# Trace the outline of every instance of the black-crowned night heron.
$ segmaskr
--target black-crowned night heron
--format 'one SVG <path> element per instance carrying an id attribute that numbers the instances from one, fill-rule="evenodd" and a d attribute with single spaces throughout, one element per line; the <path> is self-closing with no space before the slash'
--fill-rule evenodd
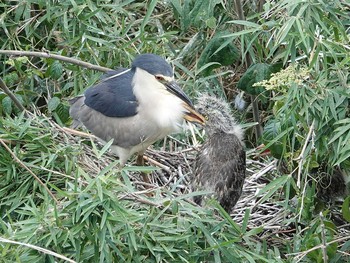
<path id="1" fill-rule="evenodd" d="M 215 97 L 204 94 L 200 97 L 196 106 L 197 110 L 206 118 L 205 130 L 207 137 L 198 154 L 196 159 L 195 168 L 192 184 L 193 190 L 198 191 L 203 190 L 213 192 L 213 196 L 217 199 L 223 208 L 228 212 L 232 210 L 241 195 L 243 185 L 245 178 L 246 158 L 243 141 L 243 132 L 241 128 L 235 121 L 231 113 L 230 106 L 224 101 Z M 203 205 L 204 196 L 197 196 L 193 199 L 198 205 Z"/>
<path id="2" fill-rule="evenodd" d="M 172 133 L 180 131 L 184 120 L 204 124 L 204 118 L 194 110 L 192 102 L 175 81 L 172 67 L 162 58 L 153 54 L 141 54 L 133 61 L 131 69 L 120 69 L 109 74 L 98 84 L 86 90 L 84 94 L 71 100 L 70 114 L 74 120 L 73 127 L 82 124 L 103 142 L 113 141 L 111 148 L 119 157 L 122 167 L 131 156 L 136 153 L 141 157 L 148 146 Z"/>

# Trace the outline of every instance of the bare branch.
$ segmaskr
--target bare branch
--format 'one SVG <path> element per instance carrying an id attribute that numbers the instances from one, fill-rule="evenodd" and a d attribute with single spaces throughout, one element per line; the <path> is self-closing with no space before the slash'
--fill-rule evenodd
<path id="1" fill-rule="evenodd" d="M 49 53 L 50 52 L 40 52 L 28 51 L 6 50 L 0 50 L 0 54 L 2 54 L 11 56 L 30 56 L 37 57 L 50 58 L 58 60 L 76 65 L 86 68 L 99 71 L 106 72 L 113 70 L 108 68 L 107 68 L 96 65 L 76 59 L 63 56 Z M 27 117 L 28 117 L 28 113 L 22 104 L 16 97 L 8 88 L 1 78 L 0 79 L 0 87 L 11 99 L 20 110 L 25 112 L 26 116 Z"/>
<path id="2" fill-rule="evenodd" d="M 96 65 L 73 58 L 63 56 L 49 53 L 50 52 L 41 52 L 27 51 L 7 50 L 0 50 L 0 54 L 8 55 L 21 56 L 30 56 L 46 58 L 50 58 L 58 60 L 76 65 L 86 68 L 95 70 L 103 72 L 107 72 L 113 70 L 108 68 Z"/>
<path id="3" fill-rule="evenodd" d="M 0 88 L 3 90 L 5 94 L 9 96 L 11 99 L 20 110 L 25 112 L 26 117 L 28 117 L 28 115 L 26 110 L 22 104 L 17 98 L 11 91 L 3 81 L 1 77 L 0 80 Z"/>
<path id="4" fill-rule="evenodd" d="M 319 215 L 320 215 L 321 227 L 322 246 L 321 246 L 323 257 L 323 262 L 326 263 L 328 262 L 327 250 L 326 233 L 325 233 L 326 231 L 324 222 L 322 212 L 320 212 Z"/>
<path id="5" fill-rule="evenodd" d="M 314 132 L 315 121 L 314 119 L 309 129 L 309 131 L 305 140 L 305 142 L 301 151 L 299 155 L 299 156 L 294 160 L 299 162 L 298 167 L 297 185 L 298 188 L 300 188 L 301 184 L 301 180 L 302 166 L 304 162 L 306 149 L 308 144 L 309 144 L 310 140 L 312 136 L 313 131 Z"/>

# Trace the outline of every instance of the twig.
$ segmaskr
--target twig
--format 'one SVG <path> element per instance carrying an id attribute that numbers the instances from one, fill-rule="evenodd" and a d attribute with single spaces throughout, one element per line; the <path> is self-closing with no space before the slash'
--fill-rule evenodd
<path id="1" fill-rule="evenodd" d="M 350 253 L 344 252 L 345 251 L 340 251 L 338 250 L 337 252 L 342 254 L 348 257 L 350 257 Z"/>
<path id="2" fill-rule="evenodd" d="M 19 110 L 23 111 L 26 117 L 28 117 L 28 113 L 22 104 L 17 98 L 11 91 L 3 81 L 1 77 L 0 79 L 0 88 L 4 91 L 6 95 L 8 95 L 15 104 Z"/>
<path id="3" fill-rule="evenodd" d="M 277 160 L 274 160 L 272 161 L 262 169 L 256 173 L 251 176 L 255 180 L 256 180 L 268 173 L 270 171 L 276 168 L 276 166 Z"/>
<path id="4" fill-rule="evenodd" d="M 155 203 L 146 199 L 140 197 L 133 193 L 130 193 L 118 198 L 121 200 L 126 200 L 137 201 L 141 203 L 157 207 L 163 207 L 163 205 L 158 203 Z"/>
<path id="5" fill-rule="evenodd" d="M 321 248 L 323 256 L 323 262 L 326 263 L 328 262 L 327 249 L 326 235 L 325 232 L 326 231 L 325 228 L 322 212 L 320 212 L 321 230 L 322 244 Z"/>
<path id="6" fill-rule="evenodd" d="M 295 262 L 300 262 L 307 254 L 315 250 L 322 248 L 323 244 L 320 244 L 305 251 L 301 252 L 286 254 L 286 256 L 297 256 L 294 258 L 298 260 Z M 339 238 L 326 243 L 326 246 L 328 246 L 334 243 L 336 243 L 342 241 L 349 240 L 350 238 L 350 236 L 344 236 L 346 237 Z"/>
<path id="7" fill-rule="evenodd" d="M 165 171 L 169 171 L 171 170 L 168 166 L 164 165 L 153 159 L 149 157 L 144 155 L 143 158 L 145 160 L 152 164 L 161 168 L 162 169 L 167 170 Z"/>
<path id="8" fill-rule="evenodd" d="M 97 137 L 91 134 L 83 132 L 73 129 L 66 127 L 60 127 L 58 124 L 57 127 L 58 128 L 67 133 L 82 137 L 94 139 L 97 139 Z"/>
<path id="9" fill-rule="evenodd" d="M 21 56 L 30 56 L 37 57 L 50 58 L 58 60 L 76 65 L 82 67 L 99 71 L 106 72 L 113 70 L 108 68 L 96 65 L 73 58 L 63 56 L 49 53 L 50 52 L 39 52 L 29 51 L 7 50 L 0 50 L 0 54 L 8 55 Z M 25 112 L 25 116 L 28 117 L 28 111 L 24 108 L 22 104 L 16 97 L 8 88 L 1 78 L 0 79 L 0 87 L 11 99 L 20 110 Z"/>
<path id="10" fill-rule="evenodd" d="M 306 182 L 305 181 L 304 185 L 301 196 L 301 200 L 300 209 L 298 209 L 299 211 L 299 218 L 298 216 L 299 220 L 298 218 L 299 222 L 301 219 L 304 207 L 305 198 L 306 194 L 305 193 L 308 185 L 306 180 Z M 307 177 L 306 178 L 307 180 Z"/>
<path id="11" fill-rule="evenodd" d="M 16 162 L 30 173 L 45 189 L 57 204 L 58 202 L 58 201 L 51 191 L 48 188 L 40 179 L 40 178 L 31 171 L 15 154 L 6 144 L 1 138 L 0 141 L 0 142 L 11 155 Z"/>
<path id="12" fill-rule="evenodd" d="M 195 134 L 194 128 L 194 124 L 190 123 L 188 124 L 189 128 L 190 132 L 191 132 L 193 144 L 196 146 L 200 145 L 199 144 Z"/>
<path id="13" fill-rule="evenodd" d="M 301 184 L 301 177 L 302 167 L 304 159 L 304 155 L 306 150 L 306 148 L 308 144 L 313 131 L 314 131 L 315 120 L 314 119 L 311 125 L 308 133 L 304 144 L 299 156 L 295 159 L 295 161 L 299 161 L 298 168 L 297 185 L 298 188 L 300 188 Z"/>
<path id="14" fill-rule="evenodd" d="M 34 249 L 38 251 L 64 260 L 71 263 L 76 263 L 76 261 L 70 259 L 64 256 L 54 252 L 41 247 L 30 244 L 19 242 L 7 239 L 0 237 L 0 242 L 2 242 L 12 244 L 19 245 Z"/>
<path id="15" fill-rule="evenodd" d="M 13 140 L 3 139 L 1 140 L 7 144 L 12 145 L 12 144 L 16 145 L 17 143 L 17 142 Z"/>
<path id="16" fill-rule="evenodd" d="M 0 50 L 0 54 L 10 55 L 19 56 L 29 56 L 46 58 L 50 58 L 58 60 L 76 65 L 82 67 L 99 71 L 103 72 L 107 72 L 112 70 L 109 68 L 104 67 L 96 65 L 73 58 L 63 56 L 49 53 L 50 52 L 41 52 L 27 51 L 7 50 Z"/>
<path id="17" fill-rule="evenodd" d="M 59 175 L 70 179 L 73 180 L 77 179 L 76 178 L 72 176 L 59 172 L 49 169 L 46 168 L 42 166 L 31 165 L 31 167 L 38 169 L 39 169 L 49 172 L 53 174 Z"/>
<path id="18" fill-rule="evenodd" d="M 260 114 L 257 100 L 257 96 L 255 95 L 250 95 L 251 100 L 252 104 L 253 120 L 257 123 L 255 126 L 256 136 L 256 138 L 257 143 L 262 136 L 263 131 L 260 118 Z M 251 59 L 247 60 L 250 61 L 250 60 Z M 249 63 L 250 65 L 252 64 L 250 63 Z M 248 65 L 248 62 L 247 63 Z"/>

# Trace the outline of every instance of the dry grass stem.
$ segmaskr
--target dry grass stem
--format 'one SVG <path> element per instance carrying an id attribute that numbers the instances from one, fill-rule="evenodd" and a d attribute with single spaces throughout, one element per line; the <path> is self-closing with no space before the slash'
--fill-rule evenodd
<path id="1" fill-rule="evenodd" d="M 49 250 L 41 247 L 30 244 L 19 242 L 7 239 L 0 237 L 0 242 L 17 245 L 22 246 L 24 246 L 38 251 L 46 254 L 51 255 L 55 257 L 66 261 L 72 263 L 77 263 L 77 262 L 68 258 L 64 256 Z"/>
<path id="2" fill-rule="evenodd" d="M 15 154 L 6 144 L 1 138 L 0 141 L 0 142 L 4 147 L 11 155 L 15 161 L 16 162 L 25 169 L 37 180 L 40 185 L 42 185 L 55 202 L 58 203 L 58 201 L 51 191 L 50 190 L 46 185 L 45 183 L 41 181 L 39 177 L 32 172 L 31 169 L 30 169 L 19 159 L 18 158 Z"/>

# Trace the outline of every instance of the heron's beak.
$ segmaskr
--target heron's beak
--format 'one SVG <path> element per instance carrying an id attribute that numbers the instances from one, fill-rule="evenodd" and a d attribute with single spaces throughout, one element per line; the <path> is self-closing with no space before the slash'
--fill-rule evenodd
<path id="1" fill-rule="evenodd" d="M 174 81 L 172 81 L 165 84 L 165 85 L 168 91 L 173 94 L 179 98 L 184 102 L 184 106 L 187 111 L 185 112 L 184 119 L 190 122 L 197 123 L 201 125 L 205 125 L 205 118 L 199 113 L 195 110 L 192 102 L 189 98 L 183 91 L 179 85 Z"/>
<path id="2" fill-rule="evenodd" d="M 184 103 L 184 107 L 186 108 L 187 112 L 185 112 L 184 119 L 188 121 L 193 123 L 197 123 L 201 125 L 205 125 L 205 118 L 192 107 L 189 105 Z"/>

